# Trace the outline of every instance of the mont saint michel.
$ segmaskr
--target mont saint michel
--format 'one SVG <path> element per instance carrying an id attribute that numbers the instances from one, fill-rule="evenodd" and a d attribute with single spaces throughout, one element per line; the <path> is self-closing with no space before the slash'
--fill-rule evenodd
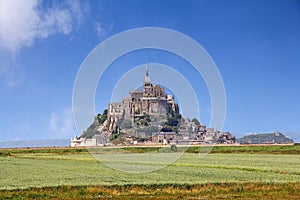
<path id="1" fill-rule="evenodd" d="M 229 132 L 221 132 L 212 128 L 207 128 L 206 125 L 200 123 L 198 119 L 194 118 L 193 119 L 185 118 L 180 114 L 179 106 L 176 102 L 173 94 L 167 94 L 164 88 L 158 84 L 151 83 L 149 72 L 148 64 L 146 64 L 145 76 L 140 78 L 143 79 L 143 89 L 138 89 L 130 90 L 128 96 L 123 98 L 120 102 L 110 102 L 102 114 L 96 115 L 94 121 L 80 137 L 75 137 L 71 139 L 71 146 L 95 146 L 118 145 L 134 145 L 138 144 L 147 145 L 188 144 L 202 144 L 219 143 L 230 144 L 235 143 L 235 137 Z"/>

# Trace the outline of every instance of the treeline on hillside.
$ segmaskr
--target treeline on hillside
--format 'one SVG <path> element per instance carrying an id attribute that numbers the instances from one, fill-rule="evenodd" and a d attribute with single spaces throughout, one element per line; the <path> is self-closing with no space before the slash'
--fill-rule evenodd
<path id="1" fill-rule="evenodd" d="M 105 109 L 102 114 L 97 114 L 99 115 L 95 116 L 93 123 L 88 127 L 86 131 L 85 130 L 81 136 L 82 137 L 88 138 L 92 138 L 94 134 L 95 134 L 99 131 L 97 131 L 98 127 L 104 123 L 107 118 L 107 114 L 108 110 L 106 109 Z"/>

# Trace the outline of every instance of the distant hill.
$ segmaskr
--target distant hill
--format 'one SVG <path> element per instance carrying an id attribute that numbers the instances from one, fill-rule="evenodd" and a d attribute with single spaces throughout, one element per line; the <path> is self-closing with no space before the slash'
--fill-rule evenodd
<path id="1" fill-rule="evenodd" d="M 293 140 L 286 137 L 281 133 L 279 132 L 273 132 L 275 133 L 257 134 L 247 135 L 241 138 L 239 138 L 237 139 L 237 143 L 244 144 L 283 144 L 294 143 L 294 141 Z"/>

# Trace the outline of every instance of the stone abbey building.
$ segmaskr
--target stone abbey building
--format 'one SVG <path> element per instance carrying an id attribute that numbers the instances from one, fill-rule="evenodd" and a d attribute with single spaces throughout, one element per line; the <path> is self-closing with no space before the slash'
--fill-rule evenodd
<path id="1" fill-rule="evenodd" d="M 129 91 L 129 97 L 123 98 L 121 102 L 111 103 L 108 106 L 108 113 L 107 122 L 109 131 L 114 130 L 114 129 L 119 121 L 125 119 L 133 121 L 135 117 L 142 116 L 147 113 L 151 118 L 155 118 L 164 117 L 171 113 L 179 113 L 178 104 L 174 100 L 174 95 L 170 95 L 166 94 L 164 88 L 158 85 L 151 83 L 148 69 L 148 65 L 146 65 L 146 72 L 145 76 L 142 90 L 138 89 Z"/>
<path id="2" fill-rule="evenodd" d="M 175 126 L 172 125 L 171 131 L 163 128 L 171 125 L 166 123 L 175 116 L 180 116 L 178 104 L 174 100 L 174 96 L 166 94 L 164 88 L 159 85 L 151 83 L 149 76 L 148 65 L 146 65 L 146 72 L 142 89 L 131 90 L 128 97 L 124 97 L 121 102 L 109 103 L 107 111 L 107 116 L 105 115 L 103 123 L 99 124 L 97 120 L 87 129 L 86 134 L 79 137 L 75 137 L 71 139 L 71 146 L 95 146 L 112 145 L 114 141 L 117 144 L 129 145 L 141 143 L 154 144 L 180 144 L 184 145 L 191 144 L 209 144 L 214 143 L 231 144 L 235 143 L 235 137 L 229 132 L 221 132 L 212 128 L 208 128 L 197 120 L 180 117 Z M 117 131 L 117 135 L 121 137 L 122 141 L 112 137 L 117 136 L 115 131 Z M 122 134 L 120 134 L 120 127 L 122 130 Z"/>

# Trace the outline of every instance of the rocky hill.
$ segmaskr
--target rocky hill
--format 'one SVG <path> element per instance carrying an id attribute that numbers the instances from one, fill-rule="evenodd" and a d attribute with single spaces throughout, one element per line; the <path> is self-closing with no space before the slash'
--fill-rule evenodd
<path id="1" fill-rule="evenodd" d="M 285 144 L 294 143 L 294 141 L 293 140 L 286 137 L 281 133 L 276 131 L 277 132 L 272 133 L 258 134 L 247 135 L 241 138 L 239 138 L 237 139 L 237 143 L 244 144 Z"/>

